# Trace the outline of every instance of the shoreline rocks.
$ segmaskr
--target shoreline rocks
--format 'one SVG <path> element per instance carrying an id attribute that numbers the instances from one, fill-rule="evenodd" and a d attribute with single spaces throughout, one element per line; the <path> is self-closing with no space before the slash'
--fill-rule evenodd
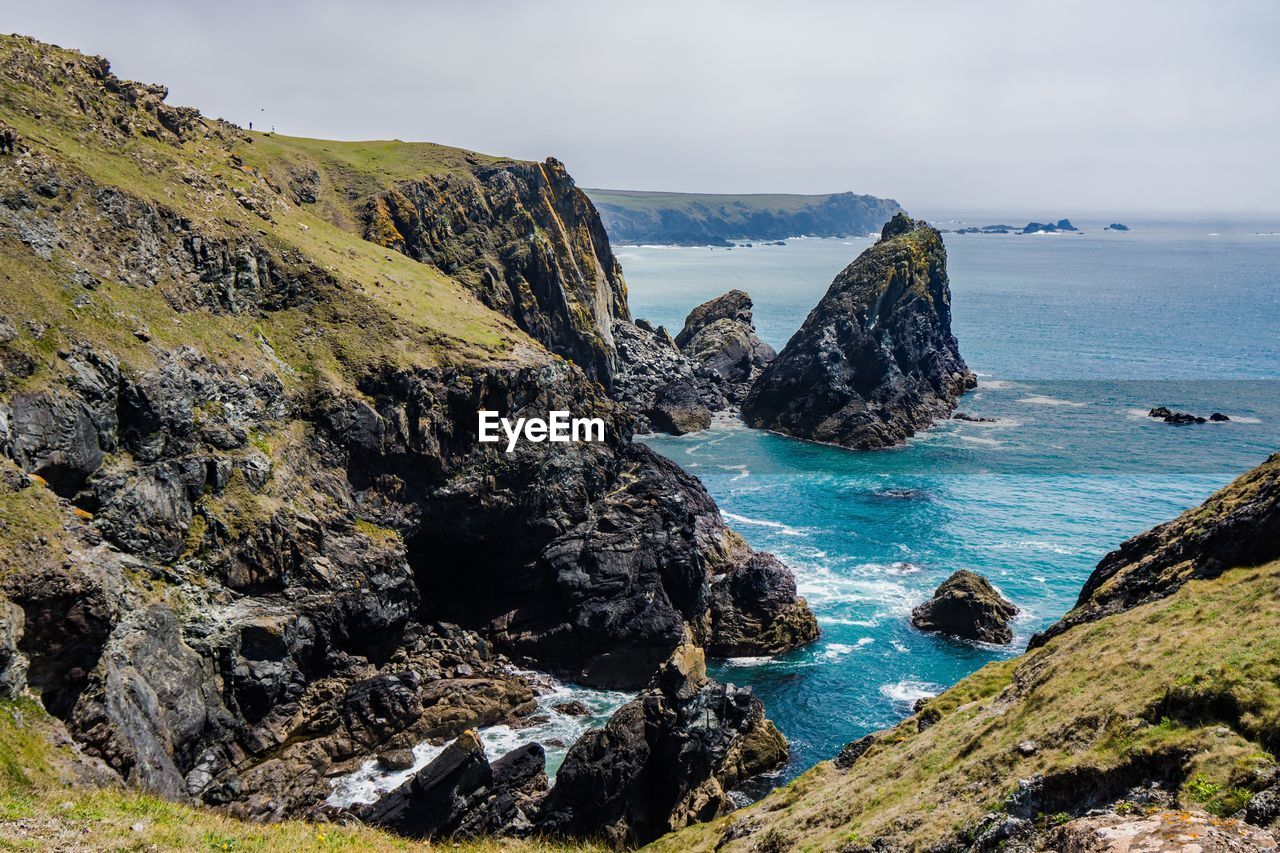
<path id="1" fill-rule="evenodd" d="M 714 819 L 734 808 L 727 792 L 745 779 L 783 763 L 789 753 L 784 737 L 766 717 L 762 703 L 748 689 L 719 684 L 706 676 L 704 651 L 686 642 L 662 666 L 647 690 L 617 711 L 604 728 L 590 731 L 572 746 L 542 807 L 536 822 L 538 831 L 580 838 L 601 838 L 613 845 L 640 845 L 688 824 Z"/>
<path id="2" fill-rule="evenodd" d="M 945 246 L 937 229 L 900 213 L 884 226 L 880 240 L 842 271 L 786 347 L 755 381 L 741 410 L 746 424 L 805 439 L 857 449 L 876 449 L 900 444 L 916 432 L 951 414 L 962 392 L 976 386 L 976 378 L 964 363 L 952 332 Z"/>
<path id="3" fill-rule="evenodd" d="M 1148 411 L 1148 417 L 1161 419 L 1166 423 L 1178 425 L 1228 422 L 1230 418 L 1226 415 L 1219 412 L 1213 412 L 1208 418 L 1187 413 L 1174 411 L 1164 406 L 1158 406 Z"/>
<path id="4" fill-rule="evenodd" d="M 940 633 L 959 638 L 1002 645 L 1012 642 L 1013 634 L 1010 623 L 1019 610 L 1008 601 L 982 576 L 966 570 L 958 570 L 937 588 L 931 599 L 913 610 L 910 623 L 919 630 Z"/>

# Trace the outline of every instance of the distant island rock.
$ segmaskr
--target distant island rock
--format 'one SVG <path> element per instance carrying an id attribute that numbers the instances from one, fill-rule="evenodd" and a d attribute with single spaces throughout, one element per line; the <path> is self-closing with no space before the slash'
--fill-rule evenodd
<path id="1" fill-rule="evenodd" d="M 978 226 L 968 226 L 940 233 L 973 234 L 1028 234 L 1070 232 L 1080 233 L 1080 229 L 1073 224 L 1069 219 L 1064 218 L 1054 222 L 1042 222 L 1032 221 L 1023 226 L 1019 226 L 1007 224 L 997 224 Z M 1116 230 L 1128 230 L 1125 226 L 1121 225 L 1117 228 L 1113 226 L 1107 226 Z"/>
<path id="2" fill-rule="evenodd" d="M 598 189 L 584 189 L 600 214 L 611 243 L 733 247 L 741 241 L 774 242 L 794 236 L 840 237 L 873 233 L 903 208 L 894 200 L 848 192 L 820 195 L 779 194 L 709 194 Z"/>
<path id="3" fill-rule="evenodd" d="M 858 449 L 884 448 L 901 443 L 917 431 L 951 414 L 961 393 L 976 385 L 976 378 L 962 359 L 951 327 L 949 283 L 946 270 L 946 252 L 940 233 L 926 223 L 898 213 L 883 229 L 880 240 L 844 269 L 783 350 L 755 380 L 741 410 L 746 424 L 806 439 Z"/>
<path id="4" fill-rule="evenodd" d="M 1064 218 L 1055 223 L 1050 223 L 1030 222 L 1023 228 L 1021 233 L 1027 234 L 1036 233 L 1075 232 L 1080 231 L 1069 220 Z"/>
<path id="5" fill-rule="evenodd" d="M 1120 223 L 1111 223 L 1103 230 L 1118 231 L 1127 231 L 1131 230 L 1127 225 Z"/>

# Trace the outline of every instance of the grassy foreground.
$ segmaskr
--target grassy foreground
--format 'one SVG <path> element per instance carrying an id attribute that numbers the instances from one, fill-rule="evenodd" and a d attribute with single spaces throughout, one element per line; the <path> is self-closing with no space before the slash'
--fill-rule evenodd
<path id="1" fill-rule="evenodd" d="M 348 827 L 292 821 L 270 824 L 247 823 L 204 809 L 177 804 L 135 791 L 112 787 L 97 788 L 77 785 L 77 765 L 80 761 L 66 745 L 57 722 L 50 718 L 35 699 L 0 700 L 0 850 L 128 851 L 143 850 L 224 851 L 308 851 L 349 850 L 392 851 L 460 850 L 475 853 L 603 849 L 579 845 L 571 847 L 540 841 L 501 839 L 491 842 L 415 842 L 366 827 Z"/>

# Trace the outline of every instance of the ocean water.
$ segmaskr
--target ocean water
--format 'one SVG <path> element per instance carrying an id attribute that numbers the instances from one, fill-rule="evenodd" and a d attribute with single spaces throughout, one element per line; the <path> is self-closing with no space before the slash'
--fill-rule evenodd
<path id="1" fill-rule="evenodd" d="M 789 765 L 752 791 L 796 775 L 857 737 L 905 718 L 915 700 L 943 689 L 990 661 L 1018 653 L 1032 635 L 1069 609 L 1094 564 L 1123 540 L 1191 506 L 1280 448 L 1280 237 L 1276 223 L 1133 223 L 1129 233 L 1100 232 L 1103 223 L 1080 222 L 1085 235 L 947 235 L 955 333 L 981 385 L 962 400 L 962 411 L 997 419 L 990 423 L 945 422 L 898 449 L 855 453 L 748 429 L 729 417 L 696 435 L 643 439 L 702 479 L 732 526 L 756 548 L 772 551 L 790 565 L 823 630 L 817 643 L 786 656 L 716 663 L 712 672 L 721 680 L 753 686 L 793 746 Z M 848 240 L 795 239 L 781 246 L 723 249 L 618 246 L 633 313 L 678 331 L 690 308 L 735 286 L 752 294 L 760 335 L 779 350 L 822 296 L 834 275 L 873 241 L 868 237 Z M 1021 609 L 1012 646 L 1000 648 L 956 642 L 914 631 L 908 613 L 958 567 L 981 572 Z M 544 744 L 553 777 L 572 741 L 589 727 L 602 725 L 629 695 L 568 685 L 531 673 L 543 686 L 537 714 L 523 727 L 493 726 L 480 731 L 490 760 L 532 740 Z M 386 773 L 370 761 L 334 783 L 330 803 L 371 802 L 414 772 Z M 1230 423 L 1177 427 L 1145 417 L 1155 404 L 1203 414 L 1222 410 Z M 415 748 L 415 771 L 437 756 L 445 745 L 424 743 Z M 553 706 L 575 698 L 590 706 L 587 716 L 564 715 Z M 977 219 L 976 224 L 1027 220 L 1026 215 Z"/>
<path id="2" fill-rule="evenodd" d="M 733 660 L 713 667 L 721 680 L 752 685 L 792 744 L 792 761 L 779 778 L 793 776 L 857 737 L 902 719 L 916 699 L 938 692 L 988 662 L 1020 652 L 1028 638 L 1069 610 L 1094 564 L 1121 541 L 1194 505 L 1280 448 L 1280 238 L 1273 223 L 1132 223 L 1130 233 L 1101 232 L 1101 223 L 1080 223 L 1085 235 L 947 235 L 955 333 L 981 384 L 960 403 L 963 411 L 997 420 L 991 423 L 945 422 L 895 450 L 859 452 L 814 445 L 746 428 L 724 417 L 706 431 L 685 437 L 650 436 L 646 442 L 702 479 L 732 526 L 755 547 L 772 551 L 790 565 L 824 632 L 815 645 L 777 658 Z M 620 246 L 633 313 L 677 330 L 689 308 L 734 286 L 752 293 L 760 335 L 780 349 L 841 268 L 873 241 L 865 240 L 789 240 L 786 245 L 722 250 Z M 909 611 L 959 567 L 981 572 L 1020 608 L 1014 643 L 1006 649 L 953 641 L 911 629 Z M 1222 411 L 1231 422 L 1178 427 L 1145 416 L 1155 404 L 1200 414 Z"/>

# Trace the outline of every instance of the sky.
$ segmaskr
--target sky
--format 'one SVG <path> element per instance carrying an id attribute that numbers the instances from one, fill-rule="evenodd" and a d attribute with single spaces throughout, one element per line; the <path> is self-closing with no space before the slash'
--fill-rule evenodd
<path id="1" fill-rule="evenodd" d="M 996 2 L 755 2 L 751 0 L 471 2 L 77 2 L 0 0 L 0 27 L 109 58 L 118 76 L 169 85 L 169 101 L 260 129 L 324 138 L 428 140 L 523 159 L 560 158 L 582 186 L 705 192 L 860 192 L 895 198 L 911 209 L 1018 212 L 1043 216 L 1137 213 L 1176 216 L 1280 213 L 1280 2 L 1239 0 Z"/>

